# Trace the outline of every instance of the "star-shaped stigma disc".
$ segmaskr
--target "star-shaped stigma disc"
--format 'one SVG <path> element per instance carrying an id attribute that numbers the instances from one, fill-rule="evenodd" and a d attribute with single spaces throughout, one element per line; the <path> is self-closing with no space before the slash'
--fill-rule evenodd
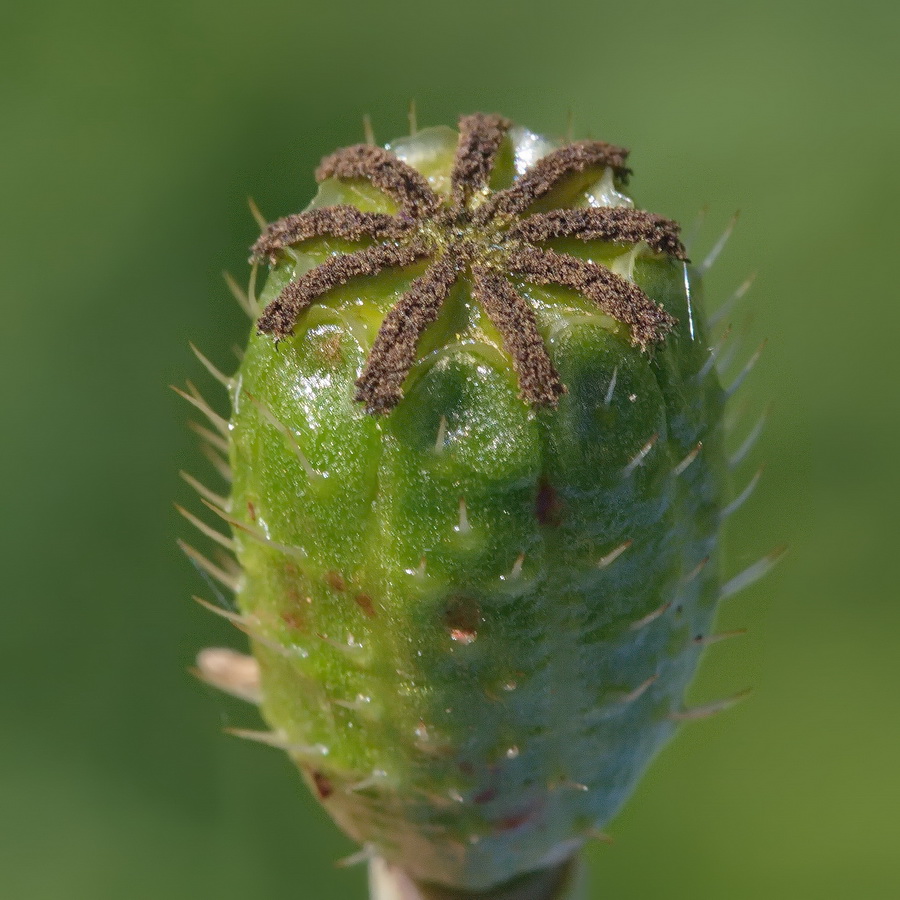
<path id="1" fill-rule="evenodd" d="M 323 159 L 315 178 L 366 179 L 398 204 L 396 214 L 363 212 L 351 205 L 335 205 L 288 216 L 270 224 L 252 248 L 254 258 L 274 262 L 283 248 L 319 236 L 372 241 L 368 247 L 332 257 L 290 282 L 265 309 L 257 324 L 258 330 L 281 339 L 291 334 L 298 315 L 324 293 L 351 280 L 429 259 L 427 271 L 415 278 L 383 320 L 357 384 L 356 398 L 372 413 L 387 413 L 402 399 L 402 384 L 414 363 L 420 335 L 435 319 L 458 278 L 469 277 L 472 293 L 502 337 L 517 374 L 521 397 L 531 404 L 554 405 L 566 390 L 548 355 L 531 306 L 507 278 L 511 275 L 535 284 L 557 285 L 578 291 L 607 314 L 631 327 L 632 342 L 644 348 L 663 339 L 676 321 L 636 285 L 602 265 L 539 246 L 550 239 L 562 237 L 620 243 L 645 243 L 651 250 L 686 260 L 677 224 L 653 213 L 624 207 L 561 209 L 527 215 L 528 209 L 562 182 L 587 170 L 609 168 L 621 179 L 628 177 L 627 150 L 599 141 L 571 143 L 540 158 L 507 189 L 491 192 L 487 185 L 510 122 L 500 116 L 477 114 L 461 117 L 449 199 L 439 196 L 419 172 L 385 149 L 365 144 L 345 148 Z"/>

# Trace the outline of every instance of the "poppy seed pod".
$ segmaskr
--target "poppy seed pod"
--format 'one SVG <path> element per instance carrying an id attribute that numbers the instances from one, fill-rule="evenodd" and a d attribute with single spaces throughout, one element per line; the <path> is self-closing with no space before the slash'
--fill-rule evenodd
<path id="1" fill-rule="evenodd" d="M 654 755 L 691 711 L 683 703 L 723 592 L 717 541 L 728 499 L 721 419 L 726 396 L 712 365 L 698 274 L 689 262 L 675 222 L 636 207 L 626 192 L 628 151 L 600 141 L 557 144 L 492 115 L 469 115 L 452 128 L 427 129 L 387 145 L 361 144 L 327 155 L 318 170 L 319 192 L 307 210 L 266 225 L 251 254 L 271 266 L 242 363 L 228 385 L 232 410 L 220 441 L 233 482 L 228 499 L 205 493 L 206 503 L 231 526 L 237 570 L 206 562 L 236 590 L 237 609 L 226 613 L 249 635 L 255 662 L 210 650 L 199 668 L 206 679 L 257 702 L 271 730 L 242 734 L 282 748 L 294 759 L 313 792 L 345 832 L 432 897 L 556 897 L 553 887 L 508 892 L 562 870 L 619 809 Z"/>

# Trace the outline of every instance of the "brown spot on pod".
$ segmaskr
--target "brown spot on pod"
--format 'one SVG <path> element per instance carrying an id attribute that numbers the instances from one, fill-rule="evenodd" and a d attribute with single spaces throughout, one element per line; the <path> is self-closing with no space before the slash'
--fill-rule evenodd
<path id="1" fill-rule="evenodd" d="M 521 827 L 533 819 L 539 813 L 540 801 L 534 800 L 526 807 L 520 811 L 500 819 L 494 823 L 495 829 L 500 832 L 510 831 Z"/>
<path id="2" fill-rule="evenodd" d="M 280 616 L 283 622 L 291 628 L 301 632 L 308 632 L 308 622 L 302 609 L 296 609 L 298 610 L 282 612 Z"/>
<path id="3" fill-rule="evenodd" d="M 540 524 L 555 527 L 560 526 L 562 510 L 562 503 L 556 490 L 543 476 L 539 483 L 535 507 L 535 514 Z"/>
<path id="4" fill-rule="evenodd" d="M 478 628 L 482 621 L 480 605 L 474 598 L 464 595 L 454 595 L 448 599 L 443 618 L 445 626 L 449 629 L 452 640 L 464 644 L 469 644 L 476 640 Z"/>
<path id="5" fill-rule="evenodd" d="M 322 773 L 317 771 L 313 771 L 309 774 L 312 780 L 317 794 L 320 800 L 324 800 L 330 797 L 334 792 L 334 787 L 329 778 Z"/>
<path id="6" fill-rule="evenodd" d="M 497 788 L 492 786 L 482 791 L 473 798 L 473 802 L 480 805 L 488 803 L 497 798 Z"/>
<path id="7" fill-rule="evenodd" d="M 330 570 L 325 574 L 324 579 L 327 585 L 334 591 L 342 592 L 346 590 L 347 585 L 345 580 L 341 574 L 334 570 Z"/>
<path id="8" fill-rule="evenodd" d="M 374 606 L 372 597 L 364 592 L 359 592 L 354 596 L 354 600 L 367 617 L 372 618 L 376 618 L 376 612 Z"/>

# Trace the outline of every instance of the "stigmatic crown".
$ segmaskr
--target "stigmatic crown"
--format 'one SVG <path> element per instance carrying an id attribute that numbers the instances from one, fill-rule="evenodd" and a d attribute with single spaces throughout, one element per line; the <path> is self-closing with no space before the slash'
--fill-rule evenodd
<path id="1" fill-rule="evenodd" d="M 316 173 L 317 179 L 366 179 L 398 204 L 396 214 L 364 212 L 351 205 L 328 206 L 288 216 L 270 224 L 252 248 L 254 258 L 274 262 L 285 247 L 317 236 L 330 236 L 373 243 L 355 252 L 334 256 L 289 283 L 264 311 L 258 323 L 259 331 L 283 338 L 290 334 L 300 313 L 330 289 L 354 279 L 428 259 L 428 270 L 414 281 L 384 319 L 357 384 L 356 398 L 369 412 L 388 413 L 403 397 L 402 385 L 415 360 L 419 337 L 434 320 L 457 279 L 469 277 L 472 293 L 502 337 L 517 372 L 521 397 L 532 404 L 553 406 L 566 388 L 548 356 L 531 307 L 506 276 L 512 275 L 529 282 L 562 286 L 578 291 L 612 317 L 630 326 L 632 341 L 644 348 L 663 339 L 676 321 L 638 287 L 602 265 L 539 245 L 559 237 L 622 243 L 644 243 L 653 250 L 685 261 L 678 224 L 655 214 L 625 207 L 560 209 L 523 215 L 532 205 L 545 198 L 566 179 L 590 169 L 609 167 L 622 180 L 628 179 L 627 150 L 601 141 L 572 143 L 543 157 L 509 188 L 492 192 L 489 185 L 497 154 L 511 122 L 497 115 L 476 114 L 460 118 L 460 132 L 447 199 L 432 190 L 424 176 L 388 150 L 365 144 L 348 147 L 324 158 Z"/>

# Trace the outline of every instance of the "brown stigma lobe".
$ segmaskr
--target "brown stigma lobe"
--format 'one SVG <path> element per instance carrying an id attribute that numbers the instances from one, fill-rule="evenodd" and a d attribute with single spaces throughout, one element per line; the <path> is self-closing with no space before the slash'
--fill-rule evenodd
<path id="1" fill-rule="evenodd" d="M 270 264 L 275 264 L 279 252 L 289 246 L 315 237 L 330 236 L 355 241 L 368 237 L 380 239 L 389 235 L 396 226 L 394 217 L 387 214 L 363 212 L 350 205 L 337 205 L 304 212 L 285 217 L 272 224 L 251 248 L 252 260 L 267 259 Z"/>
<path id="2" fill-rule="evenodd" d="M 539 245 L 560 237 L 634 245 L 638 243 L 679 260 L 687 259 L 675 222 L 645 211 L 620 207 L 561 209 L 527 215 L 530 206 L 576 175 L 609 167 L 621 181 L 628 176 L 626 149 L 595 141 L 570 144 L 543 157 L 504 191 L 489 192 L 490 177 L 511 122 L 497 115 L 472 114 L 461 118 L 448 202 L 433 191 L 424 176 L 387 150 L 365 144 L 346 148 L 324 158 L 316 173 L 316 178 L 364 179 L 386 194 L 397 206 L 396 214 L 367 213 L 348 205 L 335 205 L 288 216 L 270 224 L 252 248 L 253 258 L 275 262 L 282 250 L 316 236 L 372 243 L 350 253 L 338 254 L 291 281 L 265 309 L 257 324 L 258 330 L 282 339 L 291 333 L 297 318 L 310 304 L 334 288 L 391 268 L 405 268 L 423 258 L 430 260 L 426 271 L 412 282 L 382 322 L 359 379 L 355 397 L 371 413 L 387 413 L 403 398 L 403 383 L 414 363 L 421 334 L 434 322 L 457 280 L 467 273 L 474 297 L 499 333 L 518 379 L 521 398 L 532 405 L 554 406 L 566 391 L 539 333 L 533 309 L 506 276 L 537 284 L 556 285 L 577 291 L 609 315 L 630 327 L 632 342 L 644 348 L 663 340 L 676 321 L 632 282 L 599 265 Z M 479 243 L 479 233 L 491 238 Z"/>
<path id="3" fill-rule="evenodd" d="M 393 309 L 388 312 L 375 339 L 363 372 L 357 382 L 357 400 L 366 404 L 367 409 L 374 412 L 388 412 L 402 397 L 402 384 L 414 361 L 418 340 L 422 333 L 437 317 L 441 306 L 457 278 L 461 267 L 459 259 L 449 254 L 434 262 L 422 276 L 414 280 Z"/>
<path id="4" fill-rule="evenodd" d="M 646 349 L 649 344 L 660 341 L 676 322 L 672 317 L 635 285 L 601 265 L 547 249 L 529 247 L 509 253 L 507 261 L 511 272 L 525 276 L 528 280 L 540 284 L 555 284 L 573 289 L 594 301 L 601 310 L 616 319 L 632 326 L 632 340 Z"/>
<path id="5" fill-rule="evenodd" d="M 525 300 L 506 279 L 476 264 L 473 268 L 473 295 L 481 304 L 491 321 L 502 336 L 505 348 L 512 358 L 518 377 L 522 398 L 532 404 L 553 405 L 566 390 L 550 360 L 545 345 L 538 331 L 534 312 Z"/>
<path id="6" fill-rule="evenodd" d="M 473 194 L 486 187 L 495 162 L 496 155 L 511 124 L 509 121 L 499 116 L 488 116 L 476 114 L 460 118 L 459 125 L 460 135 L 451 180 L 453 190 L 452 204 L 455 211 L 461 211 L 466 205 Z"/>
<path id="7" fill-rule="evenodd" d="M 356 278 L 375 275 L 387 268 L 408 266 L 428 252 L 425 245 L 411 243 L 404 246 L 389 244 L 373 246 L 350 254 L 334 256 L 287 285 L 276 300 L 267 306 L 257 324 L 259 332 L 274 334 L 278 338 L 283 338 L 291 333 L 297 317 L 311 302 L 328 291 Z"/>
<path id="8" fill-rule="evenodd" d="M 510 234 L 529 243 L 541 243 L 558 237 L 571 237 L 585 241 L 596 240 L 607 242 L 636 244 L 642 242 L 657 252 L 667 254 L 679 260 L 687 261 L 686 251 L 679 238 L 679 228 L 676 223 L 661 216 L 644 211 L 623 207 L 563 209 L 534 215 L 513 225 L 510 229 Z"/>
<path id="9" fill-rule="evenodd" d="M 388 151 L 381 148 L 364 144 L 342 149 L 323 159 L 315 174 L 316 180 L 320 182 L 331 177 L 342 179 L 365 179 L 391 197 L 400 207 L 400 212 L 414 219 L 420 219 L 435 212 L 440 204 L 440 200 L 420 173 Z"/>
<path id="10" fill-rule="evenodd" d="M 479 224 L 485 223 L 495 216 L 507 216 L 520 214 L 529 206 L 552 190 L 561 180 L 569 176 L 579 174 L 590 168 L 612 168 L 623 182 L 632 171 L 624 165 L 628 155 L 627 150 L 602 142 L 582 142 L 572 144 L 552 152 L 539 160 L 509 188 L 499 192 L 477 212 L 475 221 Z"/>

